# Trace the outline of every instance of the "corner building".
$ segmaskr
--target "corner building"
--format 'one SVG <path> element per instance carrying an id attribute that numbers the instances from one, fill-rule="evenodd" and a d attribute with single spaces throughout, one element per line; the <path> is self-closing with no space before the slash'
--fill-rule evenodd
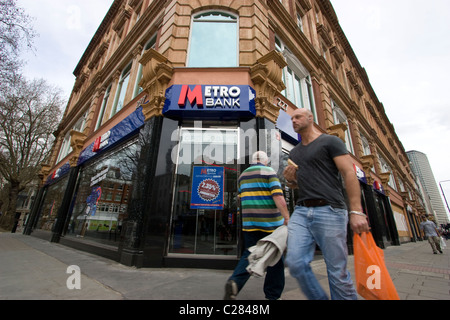
<path id="1" fill-rule="evenodd" d="M 41 169 L 42 185 L 28 220 L 25 233 L 106 256 L 127 265 L 150 267 L 186 267 L 233 268 L 241 254 L 240 209 L 237 197 L 237 177 L 249 166 L 252 153 L 262 149 L 269 154 L 272 167 L 278 171 L 291 213 L 294 209 L 296 194 L 285 185 L 282 175 L 290 151 L 301 138 L 292 129 L 290 117 L 295 108 L 308 108 L 313 112 L 316 126 L 324 132 L 339 136 L 345 143 L 354 160 L 355 173 L 361 182 L 361 204 L 368 217 L 378 245 L 384 247 L 421 239 L 417 230 L 418 216 L 424 212 L 406 153 L 342 30 L 329 0 L 223 0 L 217 1 L 115 0 L 75 68 L 76 81 L 62 121 L 58 128 L 51 158 Z"/>

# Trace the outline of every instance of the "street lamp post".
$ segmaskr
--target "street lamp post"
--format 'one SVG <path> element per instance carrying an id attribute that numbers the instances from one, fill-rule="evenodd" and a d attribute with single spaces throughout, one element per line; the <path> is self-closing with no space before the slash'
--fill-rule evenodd
<path id="1" fill-rule="evenodd" d="M 440 188 L 444 198 L 447 208 L 448 211 L 450 212 L 449 206 L 443 190 L 441 183 L 444 182 L 449 182 L 450 180 L 443 180 L 445 181 L 440 181 L 439 184 Z"/>

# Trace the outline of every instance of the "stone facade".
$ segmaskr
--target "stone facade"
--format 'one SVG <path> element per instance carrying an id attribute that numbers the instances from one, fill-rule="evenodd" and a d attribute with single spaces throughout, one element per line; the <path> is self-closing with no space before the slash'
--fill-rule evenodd
<path id="1" fill-rule="evenodd" d="M 241 75 L 240 81 L 256 89 L 256 116 L 276 123 L 281 103 L 288 114 L 297 106 L 280 93 L 286 88 L 282 80 L 283 71 L 290 62 L 307 72 L 311 93 L 311 102 L 315 109 L 316 125 L 324 132 L 336 135 L 348 143 L 356 166 L 364 171 L 368 187 L 380 184 L 396 209 L 395 221 L 406 221 L 407 229 L 397 231 L 402 242 L 416 237 L 417 217 L 425 212 L 404 148 L 374 91 L 365 70 L 360 64 L 338 21 L 336 14 L 329 0 L 178 0 L 115 0 L 75 69 L 76 81 L 62 121 L 55 134 L 57 138 L 50 161 L 42 172 L 44 180 L 67 161 L 74 167 L 82 150 L 133 112 L 137 106 L 142 105 L 146 121 L 161 114 L 167 87 L 177 79 L 188 77 L 195 83 L 197 73 L 210 74 L 205 77 L 214 82 L 212 71 L 186 67 L 188 58 L 192 19 L 194 15 L 207 10 L 226 11 L 238 17 L 238 65 L 236 71 L 217 69 L 218 77 L 226 82 L 229 72 Z M 123 106 L 118 111 L 116 94 L 126 75 L 129 85 L 124 93 Z M 60 156 L 66 135 L 71 137 L 72 151 Z M 72 129 L 81 118 L 83 123 L 81 132 Z M 347 121 L 336 121 L 339 114 Z M 284 44 L 280 52 L 279 43 Z"/>

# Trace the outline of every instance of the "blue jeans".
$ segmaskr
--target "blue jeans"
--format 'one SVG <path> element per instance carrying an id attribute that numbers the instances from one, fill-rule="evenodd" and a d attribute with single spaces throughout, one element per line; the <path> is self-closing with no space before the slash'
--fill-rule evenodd
<path id="1" fill-rule="evenodd" d="M 229 279 L 235 281 L 239 291 L 242 289 L 247 281 L 251 276 L 246 269 L 248 265 L 248 257 L 250 254 L 249 248 L 256 245 L 257 241 L 269 235 L 269 233 L 257 231 L 247 232 L 243 231 L 245 250 L 232 275 Z M 285 282 L 284 266 L 283 257 L 273 266 L 267 268 L 263 289 L 267 300 L 276 300 L 280 298 L 284 288 Z"/>
<path id="2" fill-rule="evenodd" d="M 331 299 L 357 299 L 357 295 L 350 274 L 347 270 L 347 259 L 348 255 L 347 246 L 347 231 L 348 215 L 347 210 L 334 208 L 330 206 L 318 207 L 309 207 L 297 206 L 294 211 L 290 219 L 288 226 L 288 245 L 286 258 L 286 262 L 292 276 L 297 279 L 301 289 L 308 299 L 317 300 L 324 300 L 329 298 L 320 285 L 311 268 L 310 264 L 314 256 L 316 243 L 319 245 L 326 263 L 329 284 L 331 295 Z"/>

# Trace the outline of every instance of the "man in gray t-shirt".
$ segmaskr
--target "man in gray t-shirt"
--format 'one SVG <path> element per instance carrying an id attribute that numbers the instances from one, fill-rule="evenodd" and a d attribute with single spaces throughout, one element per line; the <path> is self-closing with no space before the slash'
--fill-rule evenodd
<path id="1" fill-rule="evenodd" d="M 353 160 L 349 154 L 343 141 L 337 137 L 326 134 L 315 127 L 313 113 L 307 109 L 301 108 L 294 111 L 291 118 L 294 131 L 301 135 L 302 141 L 290 151 L 288 165 L 284 170 L 283 174 L 290 188 L 298 188 L 299 194 L 299 201 L 288 223 L 288 245 L 286 259 L 291 275 L 296 278 L 303 292 L 308 299 L 329 299 L 318 281 L 310 265 L 315 251 L 315 244 L 319 245 L 326 263 L 331 299 L 358 299 L 350 274 L 347 269 L 347 228 L 350 214 L 350 226 L 353 232 L 360 233 L 369 231 L 366 215 L 362 212 L 360 187 L 353 166 Z M 343 182 L 348 201 L 347 205 L 344 196 Z"/>
<path id="2" fill-rule="evenodd" d="M 330 205 L 335 208 L 347 209 L 343 191 L 343 186 L 340 174 L 333 159 L 336 157 L 348 154 L 345 144 L 337 137 L 331 135 L 323 134 L 307 145 L 299 144 L 290 151 L 290 159 L 301 166 L 297 171 L 298 197 L 298 205 L 301 205 L 302 201 L 310 199 L 324 199 Z"/>
<path id="3" fill-rule="evenodd" d="M 440 246 L 440 236 L 435 224 L 433 221 L 428 220 L 426 216 L 422 216 L 422 221 L 420 225 L 420 230 L 424 232 L 432 248 L 434 254 L 438 254 L 437 253 L 438 250 L 441 254 L 443 253 Z"/>

